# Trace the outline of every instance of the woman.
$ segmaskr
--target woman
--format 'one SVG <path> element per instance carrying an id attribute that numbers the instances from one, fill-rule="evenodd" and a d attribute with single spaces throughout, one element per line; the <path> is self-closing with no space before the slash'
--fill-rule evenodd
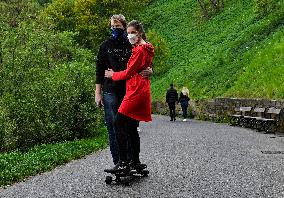
<path id="1" fill-rule="evenodd" d="M 183 121 L 188 121 L 186 120 L 187 116 L 187 109 L 189 104 L 189 100 L 190 100 L 188 96 L 189 94 L 189 90 L 185 87 L 183 87 L 181 93 L 180 92 L 179 102 L 180 102 L 183 113 L 183 119 L 184 117 Z"/>
<path id="2" fill-rule="evenodd" d="M 128 62 L 126 71 L 115 72 L 112 70 L 105 70 L 105 78 L 110 78 L 115 81 L 126 80 L 126 93 L 120 106 L 116 117 L 114 123 L 116 127 L 116 134 L 119 150 L 119 161 L 114 168 L 105 170 L 107 172 L 113 173 L 120 172 L 127 172 L 130 170 L 130 166 L 137 169 L 142 166 L 139 158 L 140 148 L 140 138 L 137 129 L 139 121 L 145 121 L 147 122 L 152 120 L 151 115 L 151 106 L 150 83 L 149 79 L 141 76 L 140 72 L 151 65 L 154 55 L 154 49 L 152 45 L 144 40 L 145 34 L 142 24 L 135 20 L 129 23 L 127 27 L 127 31 L 129 42 L 133 45 L 132 54 Z M 132 150 L 132 162 L 127 162 L 127 142 L 130 142 Z"/>

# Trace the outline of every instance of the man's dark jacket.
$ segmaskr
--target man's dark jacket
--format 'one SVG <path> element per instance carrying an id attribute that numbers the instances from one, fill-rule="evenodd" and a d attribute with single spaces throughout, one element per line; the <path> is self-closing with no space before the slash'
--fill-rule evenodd
<path id="1" fill-rule="evenodd" d="M 178 101 L 178 94 L 176 90 L 177 89 L 171 88 L 167 90 L 166 98 L 166 102 L 169 103 L 174 103 Z"/>
<path id="2" fill-rule="evenodd" d="M 96 84 L 102 84 L 103 86 L 103 91 L 105 92 L 116 93 L 125 95 L 126 86 L 126 82 L 124 81 L 117 81 L 115 82 L 111 79 L 105 78 L 104 76 L 105 70 L 109 69 L 113 69 L 115 72 L 125 70 L 127 66 L 127 63 L 131 55 L 132 51 L 132 47 L 127 38 L 128 37 L 124 37 L 119 40 L 113 39 L 115 38 L 110 37 L 110 38 L 103 42 L 100 47 L 99 50 L 97 57 L 96 66 Z"/>

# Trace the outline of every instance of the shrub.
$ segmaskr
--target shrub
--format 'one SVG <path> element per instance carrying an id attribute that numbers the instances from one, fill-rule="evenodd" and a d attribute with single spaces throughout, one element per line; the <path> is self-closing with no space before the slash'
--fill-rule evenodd
<path id="1" fill-rule="evenodd" d="M 264 17 L 270 14 L 277 15 L 281 13 L 282 12 L 283 14 L 283 1 L 279 0 L 254 0 L 254 9 L 256 14 L 260 17 Z"/>
<path id="2" fill-rule="evenodd" d="M 77 43 L 84 47 L 91 49 L 96 49 L 99 44 L 105 39 L 109 32 L 109 20 L 110 16 L 114 14 L 123 13 L 126 18 L 133 18 L 133 13 L 149 3 L 149 0 L 141 0 L 138 2 L 130 0 L 105 0 L 101 1 L 93 0 L 55 0 L 47 6 L 41 13 L 44 19 L 49 21 L 54 27 L 58 31 L 66 31 L 78 32 L 78 36 L 76 38 Z"/>
<path id="3" fill-rule="evenodd" d="M 6 27 L 5 31 L 1 30 L 1 59 L 0 75 L 1 79 L 0 90 L 0 140 L 1 146 L 0 150 L 25 149 L 41 143 L 48 143 L 87 137 L 96 136 L 98 129 L 102 123 L 102 114 L 101 110 L 97 109 L 94 102 L 94 83 L 95 74 L 93 54 L 90 50 L 83 49 L 78 46 L 75 41 L 76 34 L 71 32 L 65 32 L 55 33 L 46 26 L 35 20 L 27 19 L 19 20 L 16 27 Z"/>
<path id="4" fill-rule="evenodd" d="M 153 63 L 154 69 L 153 67 L 154 72 L 154 76 L 158 76 L 166 73 L 168 69 L 168 64 L 167 66 L 166 61 L 169 56 L 170 51 L 165 40 L 155 31 L 153 30 L 149 30 L 149 31 L 147 34 L 147 38 L 153 45 L 155 49 L 155 55 Z"/>

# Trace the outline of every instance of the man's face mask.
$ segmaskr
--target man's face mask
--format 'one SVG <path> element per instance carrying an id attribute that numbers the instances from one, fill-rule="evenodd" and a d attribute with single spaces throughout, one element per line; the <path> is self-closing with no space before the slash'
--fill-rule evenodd
<path id="1" fill-rule="evenodd" d="M 111 28 L 112 37 L 115 39 L 119 39 L 122 38 L 124 34 L 124 30 L 120 28 Z"/>
<path id="2" fill-rule="evenodd" d="M 132 45 L 137 43 L 138 41 L 138 35 L 136 34 L 128 34 L 128 36 L 127 36 L 129 41 Z"/>

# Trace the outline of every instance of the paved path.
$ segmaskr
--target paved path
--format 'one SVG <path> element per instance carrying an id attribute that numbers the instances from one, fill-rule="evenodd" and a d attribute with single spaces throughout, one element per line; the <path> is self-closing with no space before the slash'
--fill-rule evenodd
<path id="1" fill-rule="evenodd" d="M 25 182 L 19 183 L 5 189 L 0 189 L 0 198 L 37 198 L 42 197 L 47 198 L 67 197 L 65 198 L 80 197 L 92 198 L 97 197 L 146 197 L 202 197 L 206 198 L 219 197 L 253 197 L 257 198 L 264 197 L 272 197 L 279 198 L 284 197 L 284 154 L 264 154 L 260 151 L 284 151 L 284 137 L 259 133 L 248 129 L 233 127 L 227 125 L 193 120 L 186 122 L 170 122 L 168 118 L 163 116 L 154 116 L 154 121 L 150 123 L 141 123 L 141 161 L 149 164 L 150 176 L 136 181 L 129 187 L 121 185 L 105 185 L 104 180 L 106 175 L 102 170 L 112 164 L 108 149 L 92 154 L 83 159 L 74 161 L 49 172 L 30 178 Z"/>

